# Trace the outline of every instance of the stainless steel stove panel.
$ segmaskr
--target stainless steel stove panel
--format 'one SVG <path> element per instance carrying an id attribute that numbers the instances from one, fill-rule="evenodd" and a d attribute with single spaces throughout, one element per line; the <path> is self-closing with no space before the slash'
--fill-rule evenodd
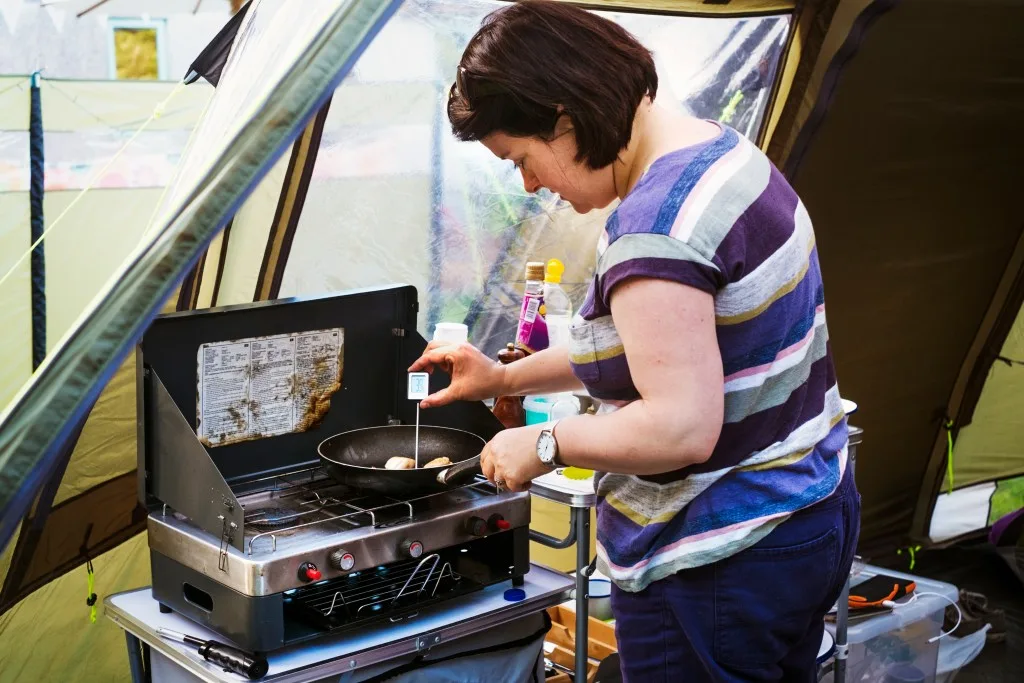
<path id="1" fill-rule="evenodd" d="M 151 514 L 148 520 L 149 544 L 154 551 L 190 567 L 241 594 L 253 596 L 270 595 L 312 583 L 299 574 L 304 563 L 313 563 L 322 575 L 317 582 L 410 558 L 409 547 L 412 542 L 420 542 L 422 555 L 476 538 L 466 526 L 473 516 L 486 520 L 496 513 L 512 528 L 528 526 L 530 520 L 529 493 L 496 493 L 491 485 L 483 481 L 442 493 L 401 500 L 346 489 L 312 472 L 278 478 L 273 487 L 256 493 L 239 496 L 239 502 L 246 512 L 242 552 L 171 511 Z M 330 557 L 338 550 L 351 555 L 352 566 L 343 570 Z M 280 528 L 267 528 L 267 521 L 286 522 Z"/>

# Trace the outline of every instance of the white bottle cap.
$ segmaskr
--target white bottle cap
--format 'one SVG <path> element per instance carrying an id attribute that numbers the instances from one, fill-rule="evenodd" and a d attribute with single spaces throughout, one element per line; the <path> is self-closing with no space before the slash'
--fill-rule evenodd
<path id="1" fill-rule="evenodd" d="M 463 343 L 468 341 L 468 326 L 462 323 L 446 322 L 441 322 L 436 324 L 433 338 L 434 341 L 441 341 L 453 344 Z"/>

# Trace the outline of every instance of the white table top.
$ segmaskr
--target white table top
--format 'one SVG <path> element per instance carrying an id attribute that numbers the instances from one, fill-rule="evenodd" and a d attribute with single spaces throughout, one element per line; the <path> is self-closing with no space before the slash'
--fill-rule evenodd
<path id="1" fill-rule="evenodd" d="M 268 653 L 269 671 L 263 680 L 272 683 L 308 681 L 369 666 L 420 650 L 427 643 L 443 643 L 496 626 L 562 602 L 574 584 L 571 577 L 535 564 L 525 577 L 526 599 L 518 602 L 506 601 L 503 594 L 512 584 L 508 581 L 427 608 L 416 617 L 402 622 L 374 624 L 333 636 L 329 635 Z M 192 647 L 164 639 L 156 634 L 156 628 L 167 628 L 200 638 L 226 642 L 225 638 L 176 613 L 162 614 L 148 587 L 107 597 L 104 602 L 107 617 L 202 680 L 212 683 L 233 683 L 247 679 L 205 662 Z"/>

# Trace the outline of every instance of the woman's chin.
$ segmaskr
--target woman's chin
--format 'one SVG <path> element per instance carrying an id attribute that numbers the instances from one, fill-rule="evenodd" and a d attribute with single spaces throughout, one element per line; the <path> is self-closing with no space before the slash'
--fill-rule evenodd
<path id="1" fill-rule="evenodd" d="M 585 214 L 590 212 L 594 208 L 588 204 L 578 202 L 571 200 L 565 199 L 566 202 L 568 202 L 575 212 L 579 214 Z"/>

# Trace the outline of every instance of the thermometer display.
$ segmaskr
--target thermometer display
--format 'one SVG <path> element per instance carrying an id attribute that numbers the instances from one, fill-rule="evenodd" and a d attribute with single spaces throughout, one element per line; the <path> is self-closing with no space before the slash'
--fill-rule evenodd
<path id="1" fill-rule="evenodd" d="M 419 401 L 428 397 L 429 393 L 429 375 L 426 373 L 420 373 L 409 373 L 408 378 L 408 399 Z"/>

